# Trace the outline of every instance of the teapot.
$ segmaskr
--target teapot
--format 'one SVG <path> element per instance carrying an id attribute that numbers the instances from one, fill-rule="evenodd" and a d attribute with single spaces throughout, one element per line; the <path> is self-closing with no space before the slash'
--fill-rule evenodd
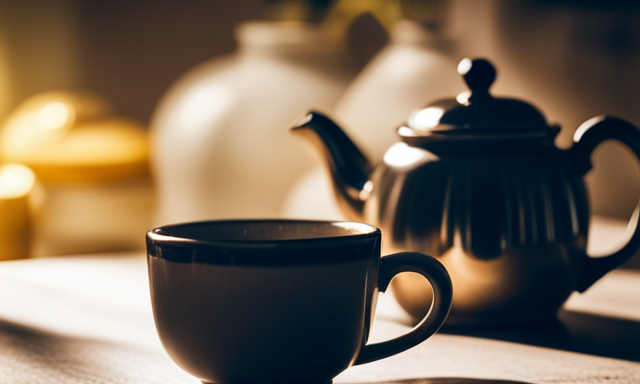
<path id="1" fill-rule="evenodd" d="M 494 66 L 485 59 L 463 59 L 457 67 L 470 90 L 452 99 L 441 100 L 411 114 L 406 123 L 397 129 L 400 140 L 388 149 L 379 165 L 374 167 L 338 125 L 321 113 L 312 110 L 290 130 L 311 139 L 325 157 L 338 204 L 347 217 L 376 225 L 383 230 L 383 252 L 418 251 L 437 257 L 450 273 L 454 290 L 453 305 L 447 325 L 487 325 L 529 323 L 551 319 L 573 291 L 583 292 L 601 277 L 633 256 L 640 246 L 638 208 L 631 221 L 632 236 L 621 249 L 605 257 L 591 258 L 586 253 L 589 218 L 589 201 L 582 177 L 593 168 L 590 159 L 594 149 L 605 140 L 614 139 L 624 143 L 640 160 L 640 129 L 622 119 L 605 116 L 594 117 L 581 125 L 575 133 L 572 148 L 560 150 L 553 142 L 561 127 L 547 124 L 545 117 L 533 106 L 520 100 L 493 97 L 488 90 L 497 76 Z M 392 291 L 400 305 L 417 319 L 424 315 L 425 302 L 432 299 L 431 287 L 411 274 L 402 274 L 392 281 Z"/>

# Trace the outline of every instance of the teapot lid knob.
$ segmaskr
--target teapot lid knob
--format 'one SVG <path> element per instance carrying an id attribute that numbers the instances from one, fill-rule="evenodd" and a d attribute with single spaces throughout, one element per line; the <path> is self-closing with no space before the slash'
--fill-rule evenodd
<path id="1" fill-rule="evenodd" d="M 474 59 L 464 58 L 458 65 L 457 69 L 459 74 L 462 75 L 468 87 L 472 91 L 472 96 L 484 95 L 488 95 L 489 89 L 495 80 L 496 76 L 496 69 L 488 60 L 482 59 Z"/>
<path id="2" fill-rule="evenodd" d="M 439 100 L 424 108 L 413 112 L 404 125 L 398 128 L 398 133 L 404 141 L 412 145 L 427 147 L 432 150 L 436 148 L 465 148 L 469 146 L 479 146 L 483 148 L 489 148 L 491 142 L 498 148 L 510 148 L 519 143 L 542 143 L 546 145 L 553 145 L 553 140 L 560 128 L 548 125 L 543 115 L 531 104 L 516 99 L 493 97 L 488 91 L 495 81 L 497 72 L 492 63 L 484 58 L 462 60 L 458 65 L 458 73 L 463 77 L 470 91 L 460 93 L 455 98 Z"/>

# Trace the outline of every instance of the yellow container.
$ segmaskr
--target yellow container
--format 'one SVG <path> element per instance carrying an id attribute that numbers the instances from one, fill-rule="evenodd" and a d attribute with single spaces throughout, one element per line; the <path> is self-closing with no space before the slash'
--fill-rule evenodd
<path id="1" fill-rule="evenodd" d="M 150 227 L 155 203 L 155 194 L 149 174 L 147 133 L 145 127 L 132 120 L 111 116 L 107 104 L 92 95 L 59 92 L 38 95 L 26 101 L 11 114 L 0 133 L 0 156 L 3 161 L 24 164 L 33 170 L 42 186 L 43 193 L 35 210 L 33 255 L 38 256 L 116 251 L 143 248 L 145 231 Z"/>
<path id="2" fill-rule="evenodd" d="M 31 199 L 35 181 L 35 175 L 28 167 L 17 164 L 6 164 L 0 167 L 0 261 L 26 258 L 30 255 L 32 227 L 31 206 Z"/>

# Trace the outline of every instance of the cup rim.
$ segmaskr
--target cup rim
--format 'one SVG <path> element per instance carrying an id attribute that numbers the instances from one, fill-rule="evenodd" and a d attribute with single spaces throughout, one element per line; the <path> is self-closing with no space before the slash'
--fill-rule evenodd
<path id="1" fill-rule="evenodd" d="M 227 246 L 240 245 L 244 247 L 251 246 L 265 246 L 277 244 L 283 246 L 290 243 L 292 244 L 309 243 L 321 241 L 328 241 L 334 239 L 358 239 L 375 236 L 380 233 L 380 229 L 371 225 L 354 221 L 345 221 L 289 219 L 229 219 L 225 220 L 214 220 L 187 222 L 159 226 L 148 231 L 146 236 L 152 243 L 171 245 L 223 245 Z M 354 232 L 337 235 L 333 235 L 297 238 L 263 239 L 233 239 L 229 238 L 209 239 L 195 238 L 191 236 L 182 236 L 172 231 L 173 230 L 199 226 L 230 225 L 270 225 L 274 224 L 289 225 L 324 225 L 341 227 Z"/>
<path id="2" fill-rule="evenodd" d="M 282 219 L 240 219 L 238 220 L 219 220 L 185 223 L 161 226 L 147 232 L 147 254 L 149 258 L 157 258 L 180 263 L 191 263 L 236 266 L 273 267 L 339 263 L 371 258 L 373 254 L 380 258 L 379 252 L 362 252 L 362 247 L 380 247 L 381 229 L 367 224 L 347 221 L 298 220 Z M 337 236 L 329 231 L 324 236 L 295 237 L 303 233 L 286 232 L 291 237 L 249 239 L 240 237 L 237 232 L 229 232 L 237 238 L 207 238 L 207 233 L 196 233 L 191 236 L 180 236 L 179 232 L 190 226 L 241 225 L 279 225 L 319 225 L 338 226 L 344 228 L 344 232 Z M 253 234 L 267 235 L 259 231 L 260 227 L 253 227 L 258 229 Z M 171 232 L 172 228 L 179 233 Z"/>

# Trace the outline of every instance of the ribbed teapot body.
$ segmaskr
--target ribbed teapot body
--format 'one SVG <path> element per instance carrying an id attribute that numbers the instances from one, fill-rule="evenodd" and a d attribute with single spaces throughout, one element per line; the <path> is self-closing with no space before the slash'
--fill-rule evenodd
<path id="1" fill-rule="evenodd" d="M 604 275 L 633 257 L 640 247 L 640 219 L 635 214 L 629 224 L 629 238 L 625 245 L 609 255 L 591 259 L 586 252 L 589 217 L 589 205 L 582 177 L 592 169 L 592 152 L 603 142 L 614 139 L 626 145 L 640 160 L 640 129 L 622 119 L 601 115 L 588 120 L 576 130 L 571 148 L 564 150 L 553 145 L 561 126 L 548 124 L 543 114 L 531 104 L 515 99 L 494 97 L 489 91 L 498 73 L 486 59 L 462 59 L 457 68 L 470 90 L 453 98 L 439 100 L 411 113 L 395 131 L 401 140 L 386 150 L 381 164 L 373 168 L 365 156 L 337 124 L 318 112 L 312 110 L 291 130 L 310 134 L 326 158 L 337 202 L 345 214 L 382 228 L 383 252 L 417 251 L 439 258 L 450 274 L 453 286 L 453 305 L 447 323 L 464 325 L 528 323 L 551 319 L 573 291 L 583 292 Z M 427 283 L 416 274 L 402 274 L 390 283 L 400 305 L 419 320 L 426 313 L 433 293 Z"/>
<path id="2" fill-rule="evenodd" d="M 583 182 L 566 157 L 565 152 L 554 147 L 500 152 L 437 154 L 401 143 L 390 149 L 372 177 L 373 188 L 365 206 L 365 219 L 382 227 L 384 253 L 402 250 L 420 251 L 440 259 L 451 275 L 454 288 L 454 303 L 448 324 L 508 323 L 534 321 L 552 317 L 573 290 L 580 265 L 579 250 L 585 251 L 588 226 L 588 202 Z M 392 288 L 401 305 L 417 318 L 424 314 L 431 296 L 430 287 L 420 279 L 407 274 L 395 278 Z"/>

